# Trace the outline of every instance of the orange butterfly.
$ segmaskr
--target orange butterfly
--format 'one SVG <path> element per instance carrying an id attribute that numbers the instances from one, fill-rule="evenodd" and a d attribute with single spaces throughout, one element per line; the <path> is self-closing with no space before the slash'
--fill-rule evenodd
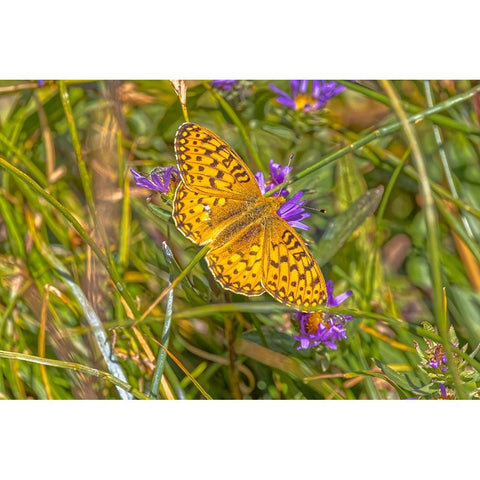
<path id="1" fill-rule="evenodd" d="M 254 176 L 239 156 L 228 144 L 206 128 L 192 123 L 184 123 L 177 131 L 175 139 L 175 149 L 181 180 L 174 195 L 173 218 L 177 227 L 185 236 L 198 245 L 209 244 L 210 248 L 206 256 L 207 263 L 215 278 L 225 289 L 245 295 L 259 295 L 266 291 L 279 301 L 303 311 L 307 311 L 321 304 L 326 299 L 326 286 L 321 270 L 300 236 L 288 222 L 279 216 L 277 211 L 286 200 L 281 196 L 264 197 Z"/>

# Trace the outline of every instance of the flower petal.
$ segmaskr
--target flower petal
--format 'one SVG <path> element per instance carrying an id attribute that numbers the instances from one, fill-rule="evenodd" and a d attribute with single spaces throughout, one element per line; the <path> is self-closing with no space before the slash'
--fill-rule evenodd
<path id="1" fill-rule="evenodd" d="M 446 398 L 447 395 L 445 385 L 443 384 L 439 384 L 439 388 L 440 392 L 442 398 Z"/>
<path id="2" fill-rule="evenodd" d="M 333 281 L 329 280 L 326 284 L 327 294 L 327 306 L 332 307 L 337 307 L 353 294 L 354 293 L 350 290 L 349 290 L 341 294 L 336 297 L 333 296 Z"/>
<path id="3" fill-rule="evenodd" d="M 354 293 L 350 290 L 347 291 L 337 296 L 332 298 L 331 305 L 329 305 L 335 307 L 337 306 L 344 302 L 347 298 L 351 296 Z"/>
<path id="4" fill-rule="evenodd" d="M 131 172 L 137 185 L 148 189 L 155 190 L 156 188 L 152 181 L 145 177 L 141 174 L 133 169 L 130 169 Z"/>
<path id="5" fill-rule="evenodd" d="M 265 194 L 266 191 L 266 187 L 265 180 L 263 172 L 256 172 L 255 175 L 254 175 L 258 184 L 262 194 Z"/>
<path id="6" fill-rule="evenodd" d="M 292 99 L 288 97 L 287 98 L 281 97 L 277 97 L 277 101 L 281 104 L 293 109 L 295 109 L 295 101 Z"/>
<path id="7" fill-rule="evenodd" d="M 311 215 L 303 209 L 302 206 L 306 201 L 299 201 L 303 194 L 303 192 L 299 191 L 291 198 L 286 201 L 277 211 L 280 217 L 287 221 L 293 227 L 305 230 L 309 230 L 308 226 L 302 223 L 302 221 Z"/>
<path id="8" fill-rule="evenodd" d="M 273 181 L 276 185 L 280 185 L 285 182 L 285 180 L 289 173 L 292 171 L 293 167 L 289 166 L 282 167 L 279 163 L 274 162 L 274 160 L 270 158 L 269 165 L 270 175 Z"/>
<path id="9" fill-rule="evenodd" d="M 291 80 L 290 82 L 290 86 L 292 97 L 293 98 L 295 98 L 299 92 L 300 80 Z"/>
<path id="10" fill-rule="evenodd" d="M 170 184 L 172 177 L 173 173 L 176 171 L 176 167 L 169 166 L 171 167 L 161 167 L 153 170 L 151 174 L 149 179 L 133 169 L 130 169 L 135 181 L 137 185 L 154 191 L 158 191 L 164 194 L 168 192 L 170 188 Z"/>
<path id="11" fill-rule="evenodd" d="M 278 94 L 280 97 L 289 99 L 293 101 L 292 99 L 293 98 L 289 96 L 288 93 L 282 90 L 277 87 L 272 83 L 269 86 L 271 90 Z"/>
<path id="12" fill-rule="evenodd" d="M 299 83 L 299 91 L 302 95 L 303 94 L 307 92 L 308 86 L 309 81 L 307 80 L 300 80 Z"/>

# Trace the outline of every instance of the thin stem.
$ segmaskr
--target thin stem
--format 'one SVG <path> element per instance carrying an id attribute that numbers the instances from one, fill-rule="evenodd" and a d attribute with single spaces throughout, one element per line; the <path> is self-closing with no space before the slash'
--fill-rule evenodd
<path id="1" fill-rule="evenodd" d="M 262 330 L 262 327 L 260 322 L 256 315 L 253 315 L 252 318 L 254 325 L 260 340 L 263 346 L 267 348 L 269 347 L 265 336 Z"/>
<path id="2" fill-rule="evenodd" d="M 64 81 L 58 81 L 60 95 L 66 118 L 74 150 L 77 160 L 80 176 L 92 221 L 95 223 L 96 219 L 95 205 L 92 192 L 92 186 L 90 174 L 87 169 L 86 164 L 83 158 L 80 142 L 74 120 L 73 113 L 67 88 Z"/>
<path id="3" fill-rule="evenodd" d="M 156 366 L 153 377 L 150 397 L 158 398 L 158 393 L 161 380 L 163 373 L 164 366 L 167 355 L 166 350 L 168 348 L 173 306 L 174 291 L 173 289 L 168 293 L 166 310 L 161 343 L 166 349 L 161 348 L 159 352 Z M 166 262 L 170 267 L 174 262 L 172 253 L 166 242 L 162 242 L 162 249 Z M 169 281 L 173 281 L 172 267 Z"/>
<path id="4" fill-rule="evenodd" d="M 226 337 L 229 355 L 229 367 L 231 386 L 232 394 L 235 399 L 242 399 L 242 394 L 240 388 L 240 380 L 238 367 L 237 362 L 237 355 L 235 347 L 236 337 L 234 317 L 233 315 L 231 316 L 226 316 L 224 321 L 225 327 L 225 335 Z"/>
<path id="5" fill-rule="evenodd" d="M 35 89 L 40 87 L 39 83 L 37 82 L 28 82 L 30 83 L 12 85 L 6 86 L 1 86 L 0 89 L 0 94 L 6 93 L 10 94 L 16 92 L 31 89 Z"/>
<path id="6" fill-rule="evenodd" d="M 451 170 L 444 147 L 444 144 L 441 131 L 438 125 L 434 124 L 432 127 L 434 132 L 435 141 L 439 150 L 439 154 L 449 188 L 454 198 L 458 199 L 459 197 L 453 177 L 453 173 Z M 424 85 L 428 107 L 431 108 L 434 106 L 434 99 L 430 81 L 425 80 Z M 466 216 L 461 211 L 461 218 L 468 236 L 472 239 L 474 239 L 473 232 Z"/>
<path id="7" fill-rule="evenodd" d="M 295 310 L 280 303 L 268 302 L 238 302 L 234 303 L 221 303 L 209 304 L 190 308 L 181 312 L 172 313 L 172 321 L 176 321 L 189 318 L 209 316 L 215 318 L 224 313 L 240 312 L 251 313 L 261 313 L 269 315 L 274 314 L 291 313 L 295 313 Z M 127 328 L 132 327 L 138 322 L 130 320 L 121 322 L 115 321 L 105 322 L 105 328 Z M 165 317 L 163 313 L 159 313 L 142 320 L 147 324 L 152 322 L 163 321 Z M 80 333 L 84 331 L 80 326 L 73 329 L 76 333 Z M 255 316 L 253 320 L 255 323 Z"/>
<path id="8" fill-rule="evenodd" d="M 41 311 L 40 320 L 40 324 L 38 338 L 38 356 L 44 358 L 45 356 L 45 336 L 46 322 L 49 299 L 50 286 L 46 285 L 44 290 L 44 294 Z M 41 376 L 45 387 L 46 393 L 48 399 L 53 399 L 51 388 L 46 369 L 44 365 L 40 365 L 41 372 Z"/>
<path id="9" fill-rule="evenodd" d="M 443 200 L 436 198 L 436 205 L 443 218 L 452 230 L 455 240 L 455 235 L 457 235 L 459 241 L 461 241 L 471 254 L 473 257 L 468 260 L 463 262 L 467 271 L 473 268 L 477 270 L 480 263 L 480 248 L 477 242 L 469 237 L 466 232 L 457 216 L 452 213 Z M 478 285 L 478 281 L 474 283 Z M 479 291 L 478 286 L 477 291 Z"/>
<path id="10" fill-rule="evenodd" d="M 49 183 L 52 183 L 52 177 L 55 170 L 55 149 L 53 136 L 50 128 L 48 124 L 48 120 L 43 104 L 40 99 L 38 92 L 34 92 L 34 97 L 37 108 L 45 150 L 46 164 L 47 179 Z"/>
<path id="11" fill-rule="evenodd" d="M 129 175 L 125 173 L 125 160 L 122 145 L 122 134 L 120 130 L 118 133 L 117 139 L 119 163 L 119 171 L 120 175 L 119 182 L 119 187 L 123 189 L 122 212 L 120 230 L 119 255 L 119 267 L 123 275 L 128 263 L 131 231 L 131 215 L 132 217 L 130 198 L 130 182 Z"/>
<path id="12" fill-rule="evenodd" d="M 449 340 L 448 333 L 449 327 L 448 318 L 444 311 L 442 281 L 440 265 L 440 251 L 438 225 L 438 221 L 432 192 L 429 181 L 424 159 L 413 128 L 402 107 L 397 93 L 389 81 L 384 80 L 380 82 L 391 100 L 393 108 L 399 118 L 412 150 L 412 157 L 419 176 L 419 182 L 425 214 L 425 221 L 427 232 L 427 252 L 432 280 L 434 313 L 442 340 L 442 344 L 446 353 L 448 366 L 453 378 L 459 397 L 465 398 L 461 381 L 453 359 L 453 354 Z"/>
<path id="13" fill-rule="evenodd" d="M 374 244 L 372 250 L 371 260 L 368 264 L 366 278 L 368 282 L 366 286 L 366 291 L 365 298 L 368 305 L 370 302 L 374 287 L 374 282 L 378 251 L 380 231 L 382 227 L 383 217 L 385 210 L 396 182 L 410 154 L 410 149 L 408 149 L 402 160 L 395 169 L 388 183 L 377 211 L 376 219 L 377 227 L 375 231 Z"/>
<path id="14" fill-rule="evenodd" d="M 188 111 L 186 104 L 187 96 L 187 86 L 185 80 L 172 80 L 170 81 L 177 95 L 180 102 L 185 122 L 189 122 L 189 118 Z"/>
<path id="15" fill-rule="evenodd" d="M 165 375 L 179 400 L 185 400 L 186 396 L 184 390 L 181 385 L 175 372 L 167 361 L 165 364 Z"/>

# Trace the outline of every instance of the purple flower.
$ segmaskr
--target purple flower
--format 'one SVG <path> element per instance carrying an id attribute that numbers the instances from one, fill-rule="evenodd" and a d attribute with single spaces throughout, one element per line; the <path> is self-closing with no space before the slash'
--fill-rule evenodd
<path id="1" fill-rule="evenodd" d="M 270 173 L 272 180 L 275 185 L 281 185 L 285 180 L 289 173 L 292 171 L 293 167 L 288 165 L 283 167 L 279 164 L 274 162 L 271 158 L 269 164 Z"/>
<path id="2" fill-rule="evenodd" d="M 349 290 L 335 297 L 333 295 L 333 281 L 329 280 L 326 284 L 327 293 L 327 297 L 326 306 L 329 307 L 337 307 L 342 304 L 345 300 L 354 293 L 350 290 Z M 351 320 L 353 317 L 350 315 L 346 315 L 344 318 L 347 320 Z"/>
<path id="3" fill-rule="evenodd" d="M 329 100 L 343 91 L 345 87 L 336 83 L 335 81 L 317 80 L 312 80 L 312 85 L 311 92 L 307 92 L 309 84 L 309 80 L 290 80 L 290 86 L 291 94 L 289 94 L 270 83 L 271 90 L 278 94 L 277 101 L 282 104 L 294 110 L 308 112 L 323 108 Z"/>
<path id="4" fill-rule="evenodd" d="M 237 82 L 237 80 L 214 80 L 211 82 L 213 87 L 219 90 L 223 90 L 228 91 L 233 89 Z"/>
<path id="5" fill-rule="evenodd" d="M 351 321 L 353 317 L 349 315 L 334 314 L 326 312 L 317 312 L 309 313 L 297 312 L 295 318 L 300 321 L 300 335 L 294 335 L 295 340 L 299 341 L 300 345 L 296 349 L 308 349 L 322 344 L 327 347 L 335 350 L 337 347 L 336 342 L 346 338 L 346 334 L 345 325 L 346 321 Z M 330 307 L 337 307 L 347 299 L 353 292 L 349 290 L 335 297 L 333 295 L 333 281 L 326 282 L 327 296 L 325 306 Z"/>
<path id="6" fill-rule="evenodd" d="M 305 230 L 309 230 L 309 227 L 305 224 L 301 222 L 311 215 L 303 209 L 302 205 L 306 202 L 304 200 L 300 200 L 304 192 L 299 191 L 291 198 L 286 201 L 277 211 L 278 215 L 289 223 L 292 227 Z"/>
<path id="7" fill-rule="evenodd" d="M 304 194 L 300 191 L 281 205 L 277 211 L 280 217 L 287 221 L 293 227 L 309 231 L 309 227 L 305 224 L 301 222 L 311 215 L 303 209 L 302 205 L 306 202 L 300 198 Z M 265 181 L 263 172 L 256 172 L 255 177 L 262 193 L 263 194 L 284 183 L 288 175 L 292 171 L 292 166 L 283 166 L 275 162 L 271 158 L 269 165 L 270 177 Z M 277 196 L 288 197 L 289 193 L 287 189 L 281 189 L 273 195 Z"/>
<path id="8" fill-rule="evenodd" d="M 446 372 L 447 370 L 446 366 L 447 362 L 447 358 L 445 353 L 443 353 L 443 348 L 441 345 L 437 345 L 434 349 L 432 355 L 429 360 L 428 365 L 433 368 L 440 368 L 442 372 Z"/>
<path id="9" fill-rule="evenodd" d="M 167 167 L 162 167 L 155 169 L 150 175 L 150 179 L 149 179 L 133 169 L 130 169 L 137 185 L 151 190 L 158 191 L 165 194 L 170 190 L 171 182 L 174 182 L 178 176 L 178 170 L 172 166 Z"/>
<path id="10" fill-rule="evenodd" d="M 256 172 L 255 177 L 262 193 L 263 194 L 284 183 L 289 173 L 292 171 L 293 167 L 288 166 L 288 165 L 284 167 L 270 159 L 269 165 L 270 176 L 266 182 L 262 172 Z M 282 189 L 274 195 L 280 196 L 288 197 L 288 190 Z"/>
<path id="11" fill-rule="evenodd" d="M 445 399 L 447 396 L 447 394 L 445 386 L 443 384 L 439 384 L 439 388 L 441 397 Z"/>
<path id="12" fill-rule="evenodd" d="M 260 171 L 254 174 L 262 194 L 265 194 L 266 190 L 266 185 L 264 176 L 263 172 Z"/>

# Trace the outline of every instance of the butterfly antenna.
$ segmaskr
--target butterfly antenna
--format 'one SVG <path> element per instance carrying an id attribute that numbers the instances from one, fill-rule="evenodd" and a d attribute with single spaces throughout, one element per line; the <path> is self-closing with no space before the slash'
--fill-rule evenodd
<path id="1" fill-rule="evenodd" d="M 309 210 L 310 210 L 322 213 L 322 214 L 326 214 L 327 212 L 327 210 L 325 209 L 317 209 L 313 207 L 308 207 L 307 206 L 303 207 L 304 209 Z"/>

